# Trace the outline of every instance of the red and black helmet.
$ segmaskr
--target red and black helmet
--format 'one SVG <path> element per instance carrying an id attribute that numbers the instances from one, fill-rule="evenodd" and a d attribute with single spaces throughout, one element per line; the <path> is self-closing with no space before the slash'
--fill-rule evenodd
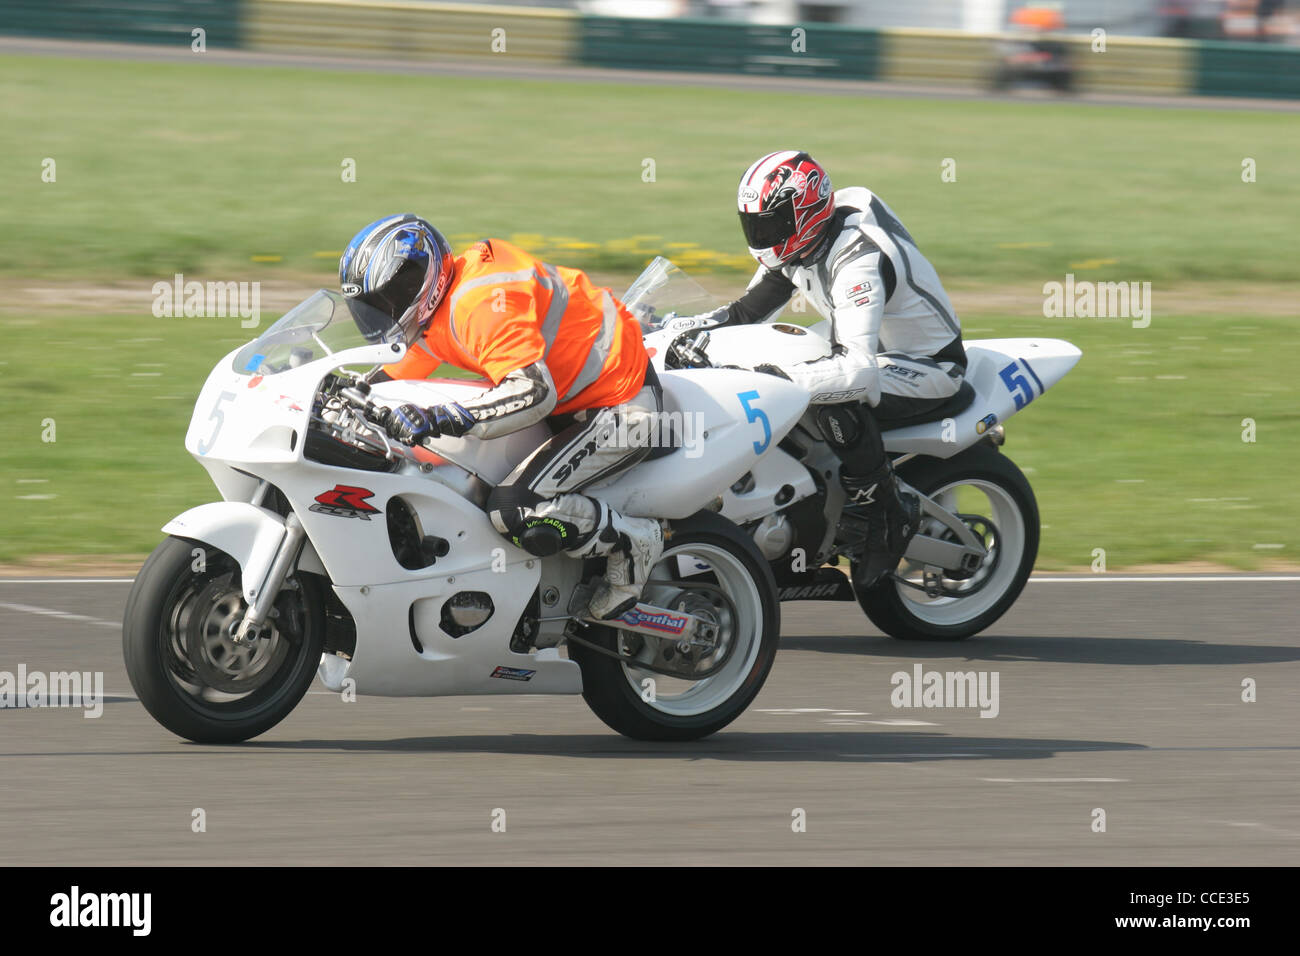
<path id="1" fill-rule="evenodd" d="M 786 265 L 813 247 L 821 237 L 834 212 L 834 196 L 830 179 L 824 168 L 805 152 L 788 150 L 770 153 L 757 161 L 743 174 L 738 191 L 739 215 L 750 253 L 763 266 L 773 269 Z"/>

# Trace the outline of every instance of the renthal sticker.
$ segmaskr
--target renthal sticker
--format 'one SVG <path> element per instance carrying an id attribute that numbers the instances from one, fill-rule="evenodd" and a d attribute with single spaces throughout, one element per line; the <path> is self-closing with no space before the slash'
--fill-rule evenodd
<path id="1" fill-rule="evenodd" d="M 689 621 L 687 617 L 664 613 L 644 613 L 635 607 L 622 615 L 619 620 L 631 626 L 645 627 L 654 630 L 675 635 L 679 635 L 683 633 Z"/>
<path id="2" fill-rule="evenodd" d="M 803 335 L 807 334 L 805 329 L 798 326 L 782 323 L 772 324 L 773 329 L 784 334 L 795 335 Z"/>
<path id="3" fill-rule="evenodd" d="M 504 666 L 497 666 L 490 675 L 490 677 L 519 681 L 530 681 L 537 671 Z"/>
<path id="4" fill-rule="evenodd" d="M 994 426 L 997 421 L 997 415 L 990 413 L 976 423 L 975 429 L 978 434 L 982 434 L 988 429 Z"/>
<path id="5" fill-rule="evenodd" d="M 316 503 L 310 507 L 311 511 L 342 518 L 359 518 L 366 521 L 370 521 L 370 515 L 379 513 L 378 509 L 371 506 L 364 500 L 374 496 L 374 492 L 364 488 L 340 485 L 319 495 L 314 499 Z"/>

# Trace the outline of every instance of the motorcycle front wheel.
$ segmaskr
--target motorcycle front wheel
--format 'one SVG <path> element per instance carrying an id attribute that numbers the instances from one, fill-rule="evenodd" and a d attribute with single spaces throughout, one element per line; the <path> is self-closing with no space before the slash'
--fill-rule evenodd
<path id="1" fill-rule="evenodd" d="M 197 743 L 235 743 L 257 736 L 281 722 L 302 699 L 317 672 L 325 636 L 322 585 L 314 575 L 300 574 L 287 579 L 260 637 L 248 644 L 235 644 L 230 634 L 248 609 L 241 592 L 240 567 L 232 557 L 200 542 L 173 536 L 163 541 L 147 560 L 134 581 L 123 617 L 123 650 L 129 681 L 148 712 L 168 731 Z"/>

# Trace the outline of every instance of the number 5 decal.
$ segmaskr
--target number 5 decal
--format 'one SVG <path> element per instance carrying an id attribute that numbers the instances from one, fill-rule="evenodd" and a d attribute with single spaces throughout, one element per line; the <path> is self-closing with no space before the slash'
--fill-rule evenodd
<path id="1" fill-rule="evenodd" d="M 220 407 L 223 402 L 233 400 L 237 397 L 235 393 L 224 390 L 218 397 L 209 416 L 209 421 L 214 421 L 215 423 L 209 436 L 206 441 L 200 440 L 197 444 L 197 449 L 200 455 L 204 455 L 209 452 L 215 443 L 218 434 L 224 422 L 224 413 Z"/>
<path id="2" fill-rule="evenodd" d="M 771 438 L 771 431 L 768 417 L 761 409 L 751 406 L 750 402 L 759 398 L 759 391 L 752 390 L 737 394 L 749 422 L 761 422 L 763 430 L 763 442 L 754 441 L 753 446 L 756 454 L 761 454 L 768 448 Z"/>
<path id="3" fill-rule="evenodd" d="M 1041 391 L 1045 390 L 1037 375 L 1025 360 L 1019 359 L 1004 367 L 998 374 L 1012 395 L 1017 410 L 1023 409 L 1036 397 L 1033 387 L 1022 373 L 1022 368 L 1031 375 Z"/>

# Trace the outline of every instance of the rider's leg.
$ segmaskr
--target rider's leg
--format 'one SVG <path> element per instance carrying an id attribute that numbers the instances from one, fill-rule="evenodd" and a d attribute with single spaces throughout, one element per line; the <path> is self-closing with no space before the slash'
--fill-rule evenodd
<path id="1" fill-rule="evenodd" d="M 840 460 L 840 481 L 847 495 L 846 506 L 853 506 L 866 514 L 867 530 L 864 555 L 857 565 L 854 583 L 861 587 L 869 587 L 896 567 L 917 527 L 919 519 L 919 503 L 914 495 L 900 493 L 892 466 L 885 452 L 878 425 L 867 407 L 856 403 L 817 406 L 816 416 L 819 427 L 828 444 Z"/>
<path id="2" fill-rule="evenodd" d="M 626 517 L 598 499 L 577 492 L 593 483 L 610 477 L 640 461 L 659 437 L 657 414 L 662 404 L 657 386 L 648 385 L 628 405 L 577 412 L 574 422 L 545 443 L 490 494 L 486 508 L 497 530 L 528 552 L 542 556 L 564 551 L 574 557 L 608 556 L 606 579 L 591 600 L 591 614 L 601 618 L 616 616 L 637 601 L 648 573 L 663 550 L 662 526 L 656 519 Z"/>
<path id="3" fill-rule="evenodd" d="M 867 588 L 895 569 L 917 529 L 920 516 L 919 502 L 913 494 L 901 492 L 883 444 L 878 418 L 890 419 L 925 411 L 945 402 L 958 391 L 965 370 L 958 363 L 888 351 L 877 356 L 883 397 L 873 410 L 859 403 L 819 406 L 816 417 L 824 437 L 841 462 L 841 480 L 850 504 L 865 512 L 868 526 L 865 553 L 858 565 L 855 584 Z"/>

